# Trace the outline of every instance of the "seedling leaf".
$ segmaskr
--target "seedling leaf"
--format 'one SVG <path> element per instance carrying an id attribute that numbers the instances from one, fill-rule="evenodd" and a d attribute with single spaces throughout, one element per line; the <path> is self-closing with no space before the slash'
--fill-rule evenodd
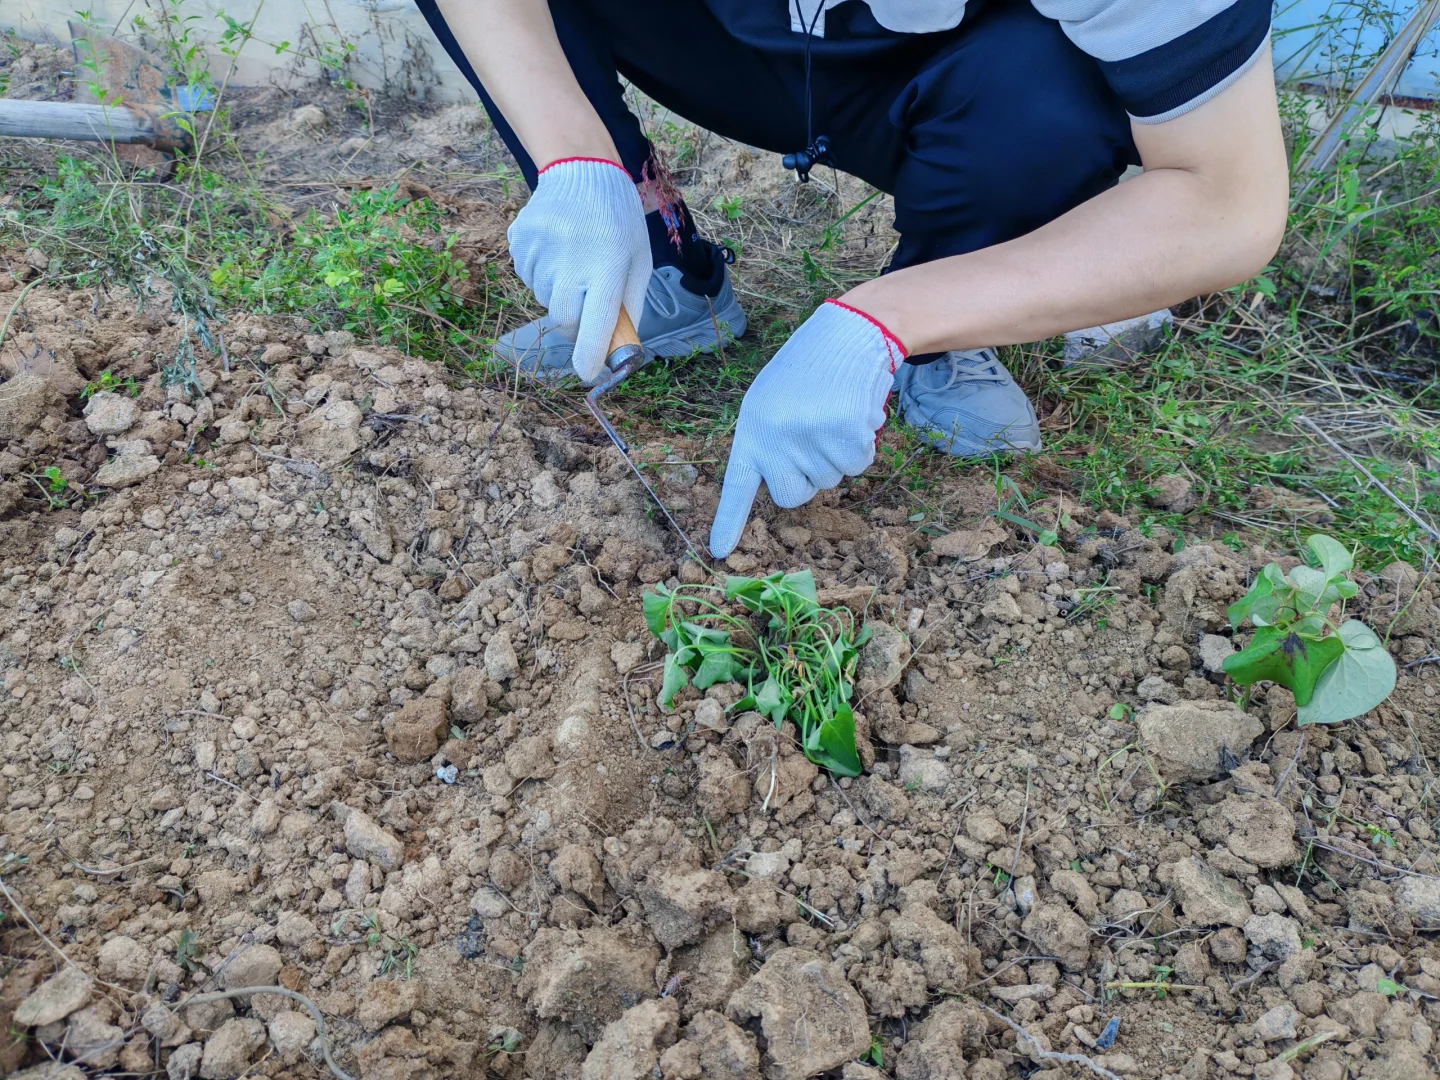
<path id="1" fill-rule="evenodd" d="M 1325 576 L 1330 579 L 1339 578 L 1353 568 L 1353 560 L 1348 549 L 1331 537 L 1317 534 L 1310 537 L 1307 544 L 1322 566 Z"/>
<path id="2" fill-rule="evenodd" d="M 815 727 L 806 741 L 807 757 L 840 776 L 858 776 L 863 771 L 856 747 L 854 728 L 854 714 L 848 705 L 840 704 L 827 719 Z"/>
<path id="3" fill-rule="evenodd" d="M 779 683 L 773 677 L 769 677 L 755 694 L 755 706 L 756 710 L 772 719 L 778 728 L 784 718 L 787 708 Z"/>
<path id="4" fill-rule="evenodd" d="M 1339 627 L 1339 639 L 1344 643 L 1344 652 L 1334 663 L 1320 674 L 1312 698 L 1298 709 L 1298 724 L 1337 723 L 1363 715 L 1385 700 L 1394 689 L 1397 675 L 1394 661 L 1372 630 L 1357 620 L 1348 620 Z"/>
<path id="5" fill-rule="evenodd" d="M 672 603 L 672 596 L 662 583 L 654 592 L 646 591 L 642 599 L 643 610 L 646 623 L 651 632 L 657 636 L 662 636 L 666 628 L 666 619 Z"/>
<path id="6" fill-rule="evenodd" d="M 681 659 L 692 650 L 686 649 L 667 655 L 664 666 L 660 703 L 663 708 L 669 709 L 677 692 L 689 683 L 689 675 Z"/>
<path id="7" fill-rule="evenodd" d="M 1273 594 L 1274 584 L 1268 576 L 1262 573 L 1258 576 L 1248 592 L 1239 600 L 1229 606 L 1227 614 L 1232 629 L 1239 629 L 1247 617 L 1252 617 L 1258 601 Z M 1256 625 L 1265 625 L 1267 621 L 1256 621 Z"/>
<path id="8" fill-rule="evenodd" d="M 1221 667 L 1237 684 L 1248 685 L 1264 680 L 1272 681 L 1291 689 L 1298 704 L 1308 703 L 1313 695 L 1317 680 L 1323 672 L 1345 649 L 1343 642 L 1335 636 L 1320 638 L 1274 627 L 1261 627 L 1243 650 L 1226 658 Z"/>
<path id="9" fill-rule="evenodd" d="M 707 653 L 695 673 L 693 683 L 697 689 L 705 690 L 714 684 L 734 681 L 739 673 L 741 665 L 737 662 L 733 654 L 727 651 L 714 651 Z"/>

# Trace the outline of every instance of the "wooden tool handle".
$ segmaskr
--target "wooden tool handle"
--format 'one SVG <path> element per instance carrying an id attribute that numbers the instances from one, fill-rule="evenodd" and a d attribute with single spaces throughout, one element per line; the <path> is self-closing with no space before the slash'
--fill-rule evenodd
<path id="1" fill-rule="evenodd" d="M 640 346 L 640 339 L 632 321 L 622 305 L 617 323 L 608 346 L 606 355 L 612 355 L 617 349 L 627 346 Z"/>

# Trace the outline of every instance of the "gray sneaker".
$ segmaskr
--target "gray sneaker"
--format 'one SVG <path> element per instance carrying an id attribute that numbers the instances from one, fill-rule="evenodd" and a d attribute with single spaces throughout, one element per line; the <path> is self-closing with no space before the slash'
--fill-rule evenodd
<path id="1" fill-rule="evenodd" d="M 894 389 L 898 396 L 898 412 L 928 443 L 957 457 L 978 456 L 999 452 L 1040 449 L 1040 429 L 1033 406 L 991 349 L 949 352 L 932 363 L 922 365 L 902 364 L 895 377 Z"/>
<path id="2" fill-rule="evenodd" d="M 649 359 L 715 351 L 717 325 L 722 346 L 745 334 L 746 318 L 732 291 L 728 275 L 721 264 L 721 286 L 713 299 L 682 287 L 683 270 L 672 266 L 661 266 L 652 273 L 644 309 L 636 328 Z M 574 340 L 547 315 L 531 322 L 496 340 L 495 356 L 544 381 L 557 381 L 573 374 L 571 362 Z"/>

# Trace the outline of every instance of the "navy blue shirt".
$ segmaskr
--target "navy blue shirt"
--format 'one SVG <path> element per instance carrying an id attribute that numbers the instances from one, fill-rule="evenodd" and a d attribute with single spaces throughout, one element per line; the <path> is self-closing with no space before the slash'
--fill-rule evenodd
<path id="1" fill-rule="evenodd" d="M 1137 123 L 1157 123 L 1179 116 L 1219 93 L 1268 51 L 1272 0 L 1028 0 L 1041 14 L 1058 22 L 1072 42 L 1096 61 L 1117 96 Z M 719 21 L 737 38 L 767 50 L 801 48 L 805 32 L 826 40 L 826 56 L 871 56 L 894 47 L 907 35 L 945 32 L 959 26 L 986 3 L 1023 2 L 1027 0 L 705 0 Z"/>

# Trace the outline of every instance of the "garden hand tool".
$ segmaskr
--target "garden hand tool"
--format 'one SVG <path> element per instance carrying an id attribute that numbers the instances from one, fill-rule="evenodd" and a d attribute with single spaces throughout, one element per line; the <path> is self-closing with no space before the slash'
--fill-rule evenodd
<path id="1" fill-rule="evenodd" d="M 585 398 L 586 406 L 627 462 L 651 498 L 660 509 L 670 525 L 686 544 L 690 552 L 701 565 L 709 568 L 706 560 L 674 518 L 630 455 L 628 445 L 609 421 L 599 403 L 600 397 L 620 384 L 646 362 L 646 354 L 630 317 L 622 305 L 617 323 L 609 344 L 605 368 L 596 384 L 590 389 Z"/>

